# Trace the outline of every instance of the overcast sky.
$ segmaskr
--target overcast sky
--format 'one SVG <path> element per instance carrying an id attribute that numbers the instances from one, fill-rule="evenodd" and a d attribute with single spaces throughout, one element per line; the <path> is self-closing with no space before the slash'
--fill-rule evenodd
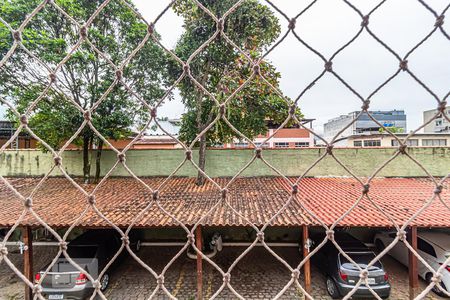
<path id="1" fill-rule="evenodd" d="M 301 37 L 328 58 L 360 29 L 361 18 L 341 0 L 323 0 L 317 2 L 312 8 L 297 20 L 296 31 Z M 410 0 L 386 1 L 370 18 L 370 28 L 401 56 L 405 55 L 408 51 L 432 30 L 435 22 L 435 17 L 416 1 Z M 395 57 L 382 47 L 364 31 L 359 38 L 333 60 L 333 69 L 365 97 L 397 70 L 398 62 Z M 291 35 L 271 53 L 268 57 L 281 73 L 281 90 L 289 97 L 296 98 L 303 88 L 309 84 L 323 69 L 323 62 Z M 315 118 L 315 128 L 321 132 L 323 123 L 336 116 L 360 109 L 362 103 L 331 74 L 327 74 L 315 86 L 300 99 L 299 106 L 307 118 Z M 403 109 L 407 112 L 408 130 L 416 128 L 422 123 L 422 111 L 437 107 L 435 100 L 406 73 L 402 73 L 387 86 L 371 99 L 371 110 Z M 429 40 L 412 54 L 409 59 L 409 67 L 421 79 L 441 98 L 450 90 L 450 43 L 440 32 L 436 32 Z M 162 36 L 163 43 L 170 48 L 174 47 L 182 31 L 182 20 L 170 9 L 157 24 L 156 29 Z M 135 4 L 146 19 L 152 22 L 170 1 L 166 0 L 151 1 L 145 0 L 134 0 Z M 310 3 L 310 1 L 272 0 L 290 17 L 294 16 Z M 165 104 L 159 113 L 172 117 L 179 117 L 184 109 L 179 99 Z M 368 0 L 353 1 L 364 14 L 370 11 L 379 1 Z M 429 0 L 429 5 L 439 12 L 448 4 L 448 0 Z M 283 31 L 287 30 L 287 21 L 279 14 L 275 12 L 281 23 Z M 445 28 L 450 33 L 450 22 L 446 19 Z"/>
<path id="2" fill-rule="evenodd" d="M 296 31 L 303 39 L 328 58 L 360 29 L 361 18 L 341 0 L 318 0 L 314 6 L 297 20 Z M 333 60 L 333 69 L 362 95 L 366 97 L 378 86 L 397 70 L 398 62 L 393 55 L 383 48 L 368 34 L 364 32 L 360 37 Z M 435 17 L 415 0 L 391 0 L 382 5 L 370 18 L 370 28 L 401 56 L 405 54 L 434 28 Z M 323 62 L 291 35 L 267 57 L 281 73 L 281 89 L 285 95 L 294 98 L 323 70 Z M 331 74 L 326 74 L 315 86 L 300 99 L 299 105 L 306 118 L 316 118 L 314 125 L 317 131 L 321 132 L 323 123 L 336 116 L 360 109 L 362 103 Z M 416 129 L 423 122 L 422 111 L 437 107 L 436 101 L 406 73 L 402 73 L 371 99 L 371 110 L 403 109 L 407 112 L 408 130 Z M 409 57 L 409 68 L 441 98 L 450 91 L 450 42 L 438 31 Z M 163 43 L 169 48 L 173 48 L 182 32 L 182 20 L 170 8 L 156 25 L 156 30 L 161 34 Z M 152 21 L 169 4 L 170 0 L 133 0 L 138 9 L 147 20 Z M 311 1 L 271 0 L 290 17 L 297 15 Z M 159 111 L 159 115 L 174 118 L 180 117 L 184 108 L 177 94 L 176 99 L 165 104 Z M 364 14 L 370 11 L 379 1 L 370 0 L 353 1 Z M 448 3 L 448 0 L 428 0 L 429 5 L 440 13 Z M 287 31 L 287 22 L 281 15 L 274 11 L 275 15 L 280 18 L 283 32 Z M 450 33 L 450 15 L 448 11 L 444 28 Z"/>

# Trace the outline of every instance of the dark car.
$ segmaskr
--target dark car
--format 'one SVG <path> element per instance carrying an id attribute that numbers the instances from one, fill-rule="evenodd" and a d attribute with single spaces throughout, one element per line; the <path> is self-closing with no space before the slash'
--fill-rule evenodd
<path id="1" fill-rule="evenodd" d="M 360 278 L 359 276 L 360 272 L 357 266 L 352 263 L 342 255 L 330 240 L 312 257 L 312 261 L 326 277 L 326 287 L 329 294 L 333 299 L 337 299 L 349 293 L 355 286 Z M 361 269 L 365 269 L 369 263 L 377 256 L 366 246 L 362 242 L 345 232 L 335 232 L 335 240 L 347 255 L 359 265 Z M 391 287 L 388 280 L 388 275 L 383 268 L 382 263 L 378 261 L 368 269 L 368 283 L 371 289 L 377 293 L 379 297 L 384 298 L 389 297 Z M 353 296 L 357 297 L 374 297 L 364 282 L 357 289 Z M 325 234 L 319 234 L 312 237 L 313 241 L 313 245 L 319 245 L 325 237 Z"/>
<path id="2" fill-rule="evenodd" d="M 96 280 L 99 274 L 116 254 L 122 244 L 121 235 L 115 230 L 91 230 L 82 234 L 68 244 L 67 251 L 70 257 L 82 268 Z M 49 299 L 85 299 L 91 297 L 94 291 L 92 284 L 88 279 L 85 273 L 81 272 L 77 269 L 62 255 L 61 255 L 42 281 L 43 294 Z M 127 252 L 125 248 L 100 280 L 102 292 L 108 287 L 111 269 L 122 259 Z M 140 240 L 137 232 L 132 231 L 130 234 L 130 245 L 133 250 L 138 251 L 140 247 Z M 35 275 L 35 281 L 38 282 L 45 271 L 48 267 L 48 265 Z"/>

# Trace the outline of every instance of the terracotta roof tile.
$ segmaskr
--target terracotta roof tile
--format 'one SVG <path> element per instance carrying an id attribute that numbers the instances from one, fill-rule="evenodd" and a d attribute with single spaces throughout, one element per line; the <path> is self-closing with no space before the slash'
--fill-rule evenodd
<path id="1" fill-rule="evenodd" d="M 249 225 L 245 218 L 258 226 L 265 224 L 288 201 L 291 188 L 284 179 L 275 177 L 238 178 L 230 187 L 227 196 L 227 202 L 246 218 L 240 217 L 223 201 L 203 220 L 202 225 L 221 226 L 244 226 Z M 303 210 L 302 206 L 313 213 L 325 224 L 330 225 L 345 213 L 361 196 L 362 186 L 353 178 L 305 178 L 300 181 L 297 196 L 279 216 L 272 221 L 271 225 L 278 226 L 320 225 L 320 222 Z M 136 223 L 138 227 L 151 226 L 178 226 L 177 222 L 159 208 L 148 190 L 139 182 L 131 178 L 109 178 L 95 192 L 97 208 L 117 226 L 127 226 L 143 210 L 149 206 Z M 79 225 L 90 227 L 104 227 L 110 225 L 102 219 L 88 206 L 86 197 L 71 184 L 67 179 L 54 177 L 46 180 L 32 196 L 34 211 L 47 223 L 53 227 L 69 226 L 86 210 Z M 400 225 L 417 212 L 433 194 L 434 187 L 430 180 L 409 178 L 379 178 L 372 181 L 368 196 Z M 195 178 L 172 178 L 159 191 L 160 204 L 164 209 L 186 225 L 193 225 L 221 199 L 221 193 L 211 182 L 201 187 L 195 186 Z M 339 222 L 339 226 L 392 226 L 392 222 L 374 207 L 367 196 L 363 198 L 349 215 Z M 440 195 L 447 207 L 437 199 L 412 224 L 425 227 L 450 227 L 449 192 L 446 187 Z M 0 189 L 0 226 L 12 226 L 24 210 L 19 198 L 2 183 Z M 8 178 L 8 180 L 19 192 L 28 197 L 40 178 Z M 145 183 L 155 189 L 163 182 L 164 178 L 142 178 Z M 22 224 L 39 225 L 36 219 L 28 212 Z M 215 182 L 224 187 L 230 178 L 215 178 Z M 95 186 L 78 182 L 86 191 L 91 192 Z"/>

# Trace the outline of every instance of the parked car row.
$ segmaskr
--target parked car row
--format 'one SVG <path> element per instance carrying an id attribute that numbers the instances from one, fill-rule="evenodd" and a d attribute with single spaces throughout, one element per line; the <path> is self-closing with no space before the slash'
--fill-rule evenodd
<path id="1" fill-rule="evenodd" d="M 49 299 L 83 299 L 88 298 L 95 292 L 92 284 L 88 279 L 87 274 L 91 275 L 94 279 L 98 279 L 100 273 L 108 264 L 120 248 L 122 243 L 120 234 L 114 230 L 92 230 L 82 234 L 68 244 L 67 252 L 85 272 L 81 272 L 70 264 L 64 256 L 60 257 L 44 278 L 42 276 L 48 265 L 36 274 L 35 281 L 41 283 L 44 295 Z M 330 240 L 312 257 L 312 262 L 325 277 L 326 290 L 333 299 L 341 298 L 353 290 L 360 279 L 360 268 L 368 271 L 367 282 L 370 288 L 364 284 L 360 285 L 354 293 L 354 297 L 372 297 L 371 289 L 384 299 L 389 297 L 391 290 L 388 274 L 380 261 L 376 261 L 367 269 L 369 264 L 376 258 L 376 253 L 362 242 L 345 231 L 335 231 L 335 240 L 351 260 L 341 253 Z M 418 233 L 418 252 L 433 269 L 437 270 L 450 256 L 450 234 L 446 233 L 424 231 Z M 396 237 L 397 232 L 380 232 L 375 235 L 374 244 L 379 251 L 385 249 Z M 403 242 L 399 242 L 387 253 L 408 267 L 408 250 Z M 122 259 L 128 251 L 123 251 L 112 266 L 102 276 L 99 280 L 102 292 L 106 290 L 109 284 L 111 271 Z M 132 231 L 129 236 L 131 248 L 135 251 L 139 251 L 141 242 L 137 231 Z M 449 292 L 450 285 L 450 266 L 447 265 L 442 275 L 441 287 Z M 432 279 L 433 273 L 421 263 L 419 263 L 419 275 L 429 283 Z M 313 248 L 320 244 L 325 238 L 325 233 L 311 234 Z M 444 293 L 436 287 L 432 290 L 440 295 Z"/>
<path id="2" fill-rule="evenodd" d="M 343 250 L 357 265 L 351 262 L 339 252 L 333 243 L 329 241 L 312 257 L 312 261 L 324 275 L 326 279 L 326 288 L 328 293 L 333 299 L 337 299 L 349 293 L 355 286 L 359 280 L 360 268 L 364 270 L 377 255 L 363 243 L 343 230 L 335 234 L 335 240 Z M 418 233 L 418 252 L 425 261 L 435 270 L 442 266 L 450 256 L 450 234 L 441 232 L 425 231 Z M 368 283 L 371 289 L 377 293 L 381 298 L 389 298 L 391 288 L 388 274 L 380 261 L 376 261 L 368 270 Z M 408 249 L 404 242 L 400 241 L 387 253 L 391 256 L 408 268 Z M 380 232 L 374 236 L 374 243 L 378 251 L 382 251 L 396 238 L 397 232 Z M 450 293 L 450 266 L 446 265 L 442 274 L 441 288 Z M 419 261 L 419 276 L 430 284 L 433 274 L 424 264 Z M 372 297 L 371 291 L 363 284 L 356 289 L 355 296 L 362 297 Z M 312 235 L 313 247 L 318 245 L 325 239 L 325 233 Z M 442 297 L 446 295 L 435 285 L 433 291 Z"/>

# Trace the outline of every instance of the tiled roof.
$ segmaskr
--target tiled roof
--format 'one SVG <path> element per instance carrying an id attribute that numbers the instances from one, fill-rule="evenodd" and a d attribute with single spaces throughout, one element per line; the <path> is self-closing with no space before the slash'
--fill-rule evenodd
<path id="1" fill-rule="evenodd" d="M 361 185 L 353 178 L 304 178 L 299 183 L 297 196 L 270 225 L 277 226 L 321 225 L 318 221 L 302 209 L 302 205 L 319 218 L 326 224 L 330 225 L 354 204 L 361 195 Z M 158 207 L 151 194 L 142 184 L 131 178 L 109 178 L 95 191 L 97 208 L 117 226 L 127 226 L 148 204 L 150 209 L 136 222 L 137 226 L 177 226 L 176 222 Z M 289 198 L 290 188 L 284 179 L 272 177 L 256 177 L 252 178 L 241 178 L 232 183 L 227 194 L 227 202 L 257 226 L 263 225 L 280 209 Z M 368 196 L 400 225 L 416 212 L 433 195 L 434 187 L 430 180 L 407 178 L 377 178 L 372 181 Z M 186 225 L 193 225 L 216 203 L 221 201 L 221 193 L 211 182 L 201 187 L 195 186 L 195 178 L 172 178 L 159 191 L 160 205 Z M 34 209 L 41 218 L 52 227 L 70 226 L 88 206 L 86 197 L 73 186 L 66 178 L 48 178 L 32 196 Z M 338 224 L 342 226 L 392 226 L 391 222 L 374 207 L 367 198 L 363 198 L 351 213 Z M 444 188 L 441 197 L 447 207 L 437 199 L 412 224 L 425 227 L 443 227 L 450 226 L 450 201 L 448 188 Z M 1 182 L 0 187 L 0 226 L 12 226 L 24 209 L 18 198 Z M 201 224 L 213 226 L 245 226 L 249 223 L 230 209 L 223 201 L 211 213 Z M 39 178 L 7 178 L 10 183 L 25 196 L 29 196 L 34 186 L 39 182 Z M 95 227 L 110 226 L 105 221 L 100 219 L 90 207 L 80 222 L 80 226 Z M 164 178 L 143 178 L 146 184 L 155 189 L 163 182 Z M 36 220 L 28 211 L 23 225 L 38 225 Z M 215 178 L 215 182 L 224 187 L 230 178 Z M 94 185 L 78 183 L 86 190 L 92 192 Z"/>

